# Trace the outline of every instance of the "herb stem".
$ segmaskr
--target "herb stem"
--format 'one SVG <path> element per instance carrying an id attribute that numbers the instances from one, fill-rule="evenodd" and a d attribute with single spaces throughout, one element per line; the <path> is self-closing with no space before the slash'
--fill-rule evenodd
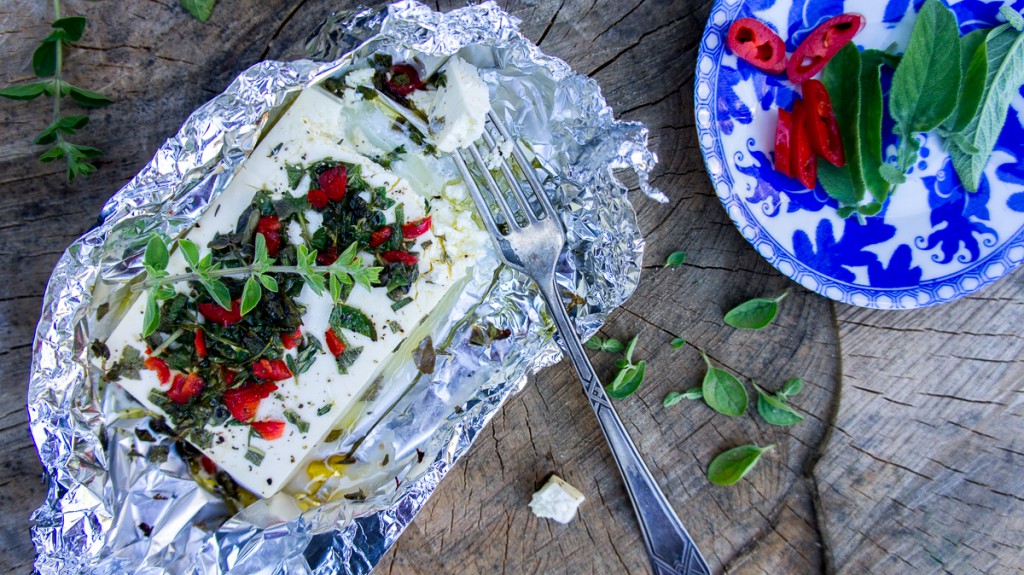
<path id="1" fill-rule="evenodd" d="M 246 277 L 253 274 L 256 270 L 252 265 L 217 269 L 205 272 L 202 276 L 197 273 L 188 273 L 165 276 L 155 281 L 148 279 L 132 286 L 131 291 L 136 292 L 151 288 L 157 285 L 173 284 L 185 281 L 199 280 L 203 277 L 229 277 L 233 276 Z M 313 266 L 309 268 L 300 268 L 296 266 L 284 266 L 272 265 L 262 270 L 263 273 L 279 273 L 300 275 L 308 271 L 314 273 L 329 273 L 333 270 L 328 266 Z"/>
<path id="2" fill-rule="evenodd" d="M 159 356 L 168 346 L 185 333 L 185 329 L 179 328 L 155 349 L 151 352 L 150 356 L 155 357 Z"/>
<path id="3" fill-rule="evenodd" d="M 63 42 L 59 41 L 54 43 L 55 47 L 55 57 L 56 61 L 54 79 L 54 103 L 53 122 L 56 123 L 60 118 L 61 109 L 60 104 L 63 96 L 62 91 L 62 74 L 63 52 Z M 60 20 L 60 4 L 59 0 L 54 0 L 53 4 L 55 20 Z M 57 134 L 57 146 L 59 147 L 63 142 L 63 138 L 58 129 Z"/>

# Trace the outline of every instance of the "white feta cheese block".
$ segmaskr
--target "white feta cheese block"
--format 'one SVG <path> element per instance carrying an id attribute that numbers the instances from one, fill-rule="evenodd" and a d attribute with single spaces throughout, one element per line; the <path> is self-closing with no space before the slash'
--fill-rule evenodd
<path id="1" fill-rule="evenodd" d="M 538 517 L 551 519 L 563 524 L 567 524 L 575 518 L 578 507 L 584 502 L 585 498 L 581 492 L 561 478 L 556 475 L 552 475 L 542 488 L 533 495 L 529 506 L 534 514 Z"/>
<path id="2" fill-rule="evenodd" d="M 350 148 L 342 138 L 357 117 L 344 107 L 356 105 L 316 87 L 304 90 L 257 147 L 230 184 L 210 206 L 187 235 L 205 254 L 215 234 L 232 232 L 241 213 L 248 208 L 256 191 L 269 189 L 276 197 L 290 189 L 285 165 L 306 164 L 327 158 L 361 166 L 362 176 L 371 186 L 386 186 L 390 198 L 403 205 L 408 221 L 425 217 L 428 198 L 434 223 L 433 230 L 417 238 L 420 274 L 409 292 L 412 302 L 395 311 L 384 287 L 370 290 L 355 285 L 346 302 L 365 313 L 376 327 L 377 340 L 346 330 L 344 334 L 350 344 L 364 349 L 343 376 L 324 341 L 333 304 L 328 291 L 318 297 L 307 285 L 296 300 L 307 307 L 302 317 L 302 332 L 320 339 L 323 349 L 307 372 L 277 383 L 278 391 L 261 401 L 255 420 L 283 420 L 286 409 L 309 424 L 305 433 L 290 421 L 282 437 L 267 441 L 244 425 L 206 425 L 213 441 L 200 449 L 247 490 L 266 498 L 281 489 L 364 390 L 373 381 L 408 334 L 431 313 L 448 313 L 435 309 L 451 288 L 470 272 L 474 261 L 489 245 L 489 238 L 474 222 L 463 201 L 451 200 L 442 176 L 437 182 L 425 177 L 426 189 L 419 189 Z M 139 296 L 106 341 L 113 358 L 119 358 L 129 345 L 144 354 L 147 346 L 141 337 L 145 298 Z M 167 415 L 149 398 L 152 390 L 166 391 L 168 385 L 161 386 L 154 371 L 142 370 L 136 379 L 122 377 L 117 383 L 154 413 Z M 186 265 L 179 250 L 172 254 L 167 270 L 172 275 L 186 272 Z M 310 234 L 321 224 L 317 213 L 307 211 Z M 303 194 L 310 184 L 306 175 L 294 194 Z M 293 243 L 301 241 L 298 229 L 286 230 Z M 176 285 L 179 291 L 188 290 L 186 281 Z M 386 215 L 393 222 L 393 207 Z"/>
<path id="3" fill-rule="evenodd" d="M 438 150 L 448 153 L 469 145 L 482 137 L 487 113 L 491 110 L 488 87 L 480 78 L 477 67 L 454 55 L 442 69 L 445 79 L 445 85 L 432 92 L 415 93 L 411 96 L 413 103 L 427 114 L 430 121 L 431 136 Z"/>

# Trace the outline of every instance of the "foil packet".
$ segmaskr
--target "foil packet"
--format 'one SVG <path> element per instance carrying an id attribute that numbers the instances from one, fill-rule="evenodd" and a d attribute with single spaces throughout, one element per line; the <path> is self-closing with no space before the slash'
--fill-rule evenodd
<path id="1" fill-rule="evenodd" d="M 659 202 L 668 200 L 647 182 L 657 157 L 648 149 L 647 130 L 642 124 L 616 121 L 596 82 L 573 72 L 565 62 L 545 55 L 519 32 L 518 20 L 489 2 L 441 14 L 410 0 L 388 6 L 333 14 L 314 31 L 307 43 L 310 59 L 291 62 L 262 61 L 245 71 L 221 94 L 194 112 L 151 162 L 103 207 L 100 224 L 66 249 L 49 280 L 34 345 L 28 404 L 31 431 L 50 485 L 45 503 L 31 516 L 39 573 L 271 573 L 364 574 L 370 572 L 507 398 L 524 387 L 527 375 L 560 360 L 552 325 L 531 280 L 506 268 L 476 274 L 456 304 L 451 320 L 439 328 L 447 334 L 446 355 L 432 375 L 384 394 L 357 426 L 361 440 L 351 445 L 350 490 L 358 488 L 359 497 L 333 499 L 317 506 L 301 505 L 281 493 L 234 514 L 225 500 L 199 486 L 173 444 L 134 432 L 149 417 L 115 385 L 103 385 L 92 356 L 92 322 L 98 311 L 125 296 L 125 284 L 143 272 L 141 258 L 147 237 L 155 231 L 174 238 L 187 230 L 228 183 L 258 142 L 261 134 L 296 93 L 373 54 L 388 53 L 397 59 L 458 54 L 478 66 L 493 95 L 492 106 L 535 155 L 545 187 L 561 211 L 569 242 L 558 266 L 558 280 L 582 336 L 594 334 L 609 313 L 629 297 L 638 284 L 644 243 L 624 186 L 613 172 L 624 169 L 635 171 L 642 191 Z M 485 327 L 512 336 L 480 342 Z"/>

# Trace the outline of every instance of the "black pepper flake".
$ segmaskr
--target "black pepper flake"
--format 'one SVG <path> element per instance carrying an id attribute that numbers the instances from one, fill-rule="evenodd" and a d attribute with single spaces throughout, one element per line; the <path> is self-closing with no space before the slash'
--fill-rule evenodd
<path id="1" fill-rule="evenodd" d="M 147 523 L 143 522 L 138 524 L 139 529 L 147 538 L 151 536 L 153 529 L 154 528 Z"/>
<path id="2" fill-rule="evenodd" d="M 417 463 L 421 463 L 423 461 L 425 454 L 426 453 L 419 449 L 416 449 L 417 457 Z"/>
<path id="3" fill-rule="evenodd" d="M 273 484 L 272 478 L 266 478 L 268 479 L 266 481 L 268 485 L 272 485 L 272 482 Z"/>

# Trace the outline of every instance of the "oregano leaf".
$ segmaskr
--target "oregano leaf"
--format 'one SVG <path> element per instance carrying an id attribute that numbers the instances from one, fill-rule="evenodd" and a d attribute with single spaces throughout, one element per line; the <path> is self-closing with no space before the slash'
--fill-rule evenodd
<path id="1" fill-rule="evenodd" d="M 708 467 L 707 476 L 712 483 L 725 486 L 735 484 L 754 468 L 764 453 L 774 448 L 774 444 L 762 448 L 756 445 L 746 445 L 730 449 L 716 456 Z"/>
<path id="2" fill-rule="evenodd" d="M 203 271 L 200 266 L 200 261 L 199 248 L 191 241 L 186 239 L 182 239 L 177 243 L 187 264 L 193 271 L 198 272 Z"/>
<path id="3" fill-rule="evenodd" d="M 33 53 L 32 60 L 32 64 L 33 70 L 36 76 L 41 78 L 50 77 L 56 74 L 58 41 L 52 40 L 48 38 L 41 43 Z"/>
<path id="4" fill-rule="evenodd" d="M 158 270 L 165 270 L 169 261 L 169 254 L 167 246 L 164 240 L 158 235 L 154 235 L 150 238 L 145 251 L 143 261 L 144 264 Z"/>
<path id="5" fill-rule="evenodd" d="M 757 411 L 765 421 L 770 424 L 780 426 L 789 426 L 794 425 L 803 421 L 804 417 L 786 404 L 785 400 L 771 395 L 757 385 L 755 382 L 751 382 L 758 394 Z"/>
<path id="6" fill-rule="evenodd" d="M 0 97 L 20 101 L 27 101 L 32 100 L 44 93 L 46 86 L 44 82 L 32 82 L 8 87 L 0 89 Z"/>
<path id="7" fill-rule="evenodd" d="M 780 391 L 781 394 L 787 397 L 791 397 L 797 395 L 802 391 L 804 383 L 802 379 L 798 377 L 787 380 Z"/>
<path id="8" fill-rule="evenodd" d="M 631 395 L 638 389 L 644 379 L 646 367 L 646 361 L 640 360 L 635 366 L 631 366 L 624 369 L 620 372 L 625 374 L 620 382 L 618 386 L 608 386 L 605 391 L 611 399 L 622 399 Z"/>
<path id="9" fill-rule="evenodd" d="M 251 311 L 256 308 L 260 301 L 262 296 L 262 290 L 260 284 L 254 276 L 250 275 L 244 285 L 240 306 L 240 311 L 243 316 L 247 314 Z"/>
<path id="10" fill-rule="evenodd" d="M 113 103 L 113 100 L 101 94 L 74 86 L 70 86 L 69 94 L 74 101 L 78 104 L 85 107 L 94 108 L 102 107 Z"/>
<path id="11" fill-rule="evenodd" d="M 205 23 L 211 16 L 217 0 L 179 0 L 181 6 L 190 14 L 198 20 Z"/>
<path id="12" fill-rule="evenodd" d="M 670 343 L 671 347 L 675 349 L 679 349 L 686 344 L 686 340 L 678 337 L 673 339 Z"/>
<path id="13" fill-rule="evenodd" d="M 87 25 L 87 19 L 81 16 L 71 16 L 57 19 L 51 23 L 52 28 L 63 30 L 67 42 L 74 42 L 80 40 Z"/>
<path id="14" fill-rule="evenodd" d="M 725 314 L 723 319 L 725 323 L 735 328 L 756 330 L 764 328 L 772 322 L 778 313 L 778 304 L 789 292 L 785 292 L 776 298 L 755 298 L 747 301 L 735 307 Z"/>
<path id="15" fill-rule="evenodd" d="M 749 400 L 746 390 L 740 381 L 729 373 L 712 365 L 707 355 L 702 352 L 702 356 L 707 366 L 707 371 L 701 386 L 704 400 L 714 410 L 725 415 L 736 417 L 743 415 L 747 408 Z"/>
<path id="16" fill-rule="evenodd" d="M 155 293 L 152 292 L 148 295 L 144 314 L 142 335 L 144 338 L 154 333 L 159 325 L 160 317 L 159 307 Z"/>
<path id="17" fill-rule="evenodd" d="M 665 267 L 677 267 L 681 265 L 685 262 L 686 254 L 682 251 L 676 251 L 669 255 L 666 260 Z"/>
<path id="18" fill-rule="evenodd" d="M 260 281 L 266 289 L 270 291 L 275 293 L 278 291 L 279 287 L 278 283 L 275 278 L 269 275 L 264 275 L 262 274 L 258 276 Z"/>

